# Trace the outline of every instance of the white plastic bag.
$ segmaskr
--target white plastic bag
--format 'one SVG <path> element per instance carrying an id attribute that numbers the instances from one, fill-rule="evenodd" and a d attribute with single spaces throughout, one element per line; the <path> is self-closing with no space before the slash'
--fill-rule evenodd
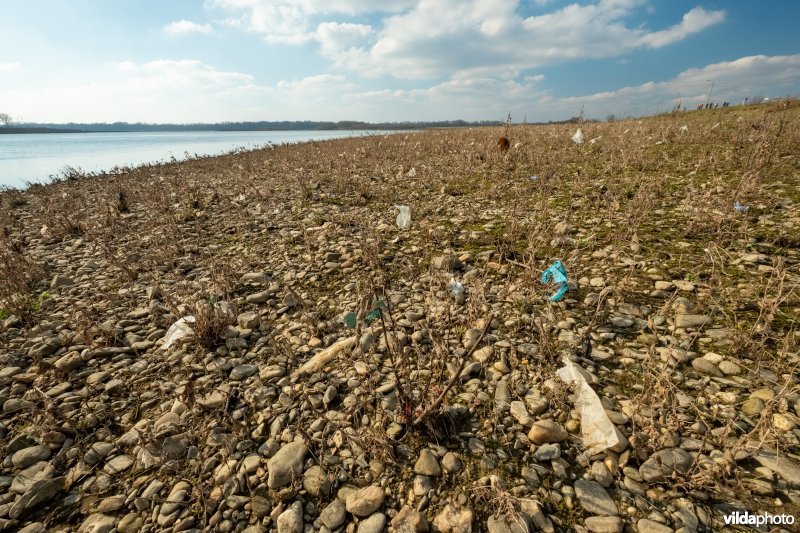
<path id="1" fill-rule="evenodd" d="M 577 144 L 582 144 L 584 141 L 584 135 L 580 127 L 577 130 L 572 137 L 572 141 Z"/>
<path id="2" fill-rule="evenodd" d="M 451 293 L 455 299 L 457 303 L 462 304 L 465 302 L 465 287 L 459 282 L 452 277 L 449 286 Z"/>
<path id="3" fill-rule="evenodd" d="M 608 417 L 597 395 L 588 383 L 582 373 L 583 369 L 565 356 L 564 360 L 565 366 L 556 371 L 558 375 L 565 383 L 575 383 L 576 388 L 575 397 L 575 407 L 579 410 L 581 417 L 581 428 L 584 450 L 584 456 L 588 457 L 618 444 L 619 440 L 615 426 Z"/>
<path id="4" fill-rule="evenodd" d="M 170 327 L 164 337 L 164 341 L 161 347 L 162 350 L 167 350 L 176 342 L 180 339 L 195 334 L 192 328 L 189 324 L 195 322 L 195 317 L 190 315 L 180 319 L 171 326 Z"/>
<path id="5" fill-rule="evenodd" d="M 397 226 L 403 229 L 408 229 L 411 224 L 411 217 L 410 210 L 409 206 L 401 205 L 395 205 L 394 207 L 400 211 L 397 217 L 396 222 Z"/>

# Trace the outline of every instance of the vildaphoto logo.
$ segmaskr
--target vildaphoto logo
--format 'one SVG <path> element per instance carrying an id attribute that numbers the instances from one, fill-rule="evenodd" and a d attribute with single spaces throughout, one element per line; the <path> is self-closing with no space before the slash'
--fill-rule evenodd
<path id="1" fill-rule="evenodd" d="M 746 512 L 735 512 L 724 516 L 724 521 L 726 525 L 749 525 L 758 527 L 764 525 L 792 525 L 796 522 L 794 515 L 765 513 L 753 514 Z"/>

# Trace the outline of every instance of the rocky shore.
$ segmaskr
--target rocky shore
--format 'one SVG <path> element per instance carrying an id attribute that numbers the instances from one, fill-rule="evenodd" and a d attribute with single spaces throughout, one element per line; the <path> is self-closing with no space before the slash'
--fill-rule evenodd
<path id="1" fill-rule="evenodd" d="M 544 531 L 661 533 L 753 530 L 724 521 L 735 512 L 800 518 L 800 388 L 799 384 L 800 122 L 798 108 L 761 106 L 582 126 L 585 143 L 571 141 L 576 126 L 527 126 L 439 131 L 317 142 L 137 169 L 0 193 L 0 436 L 4 458 L 0 472 L 0 531 L 157 532 L 511 532 Z M 596 395 L 616 435 L 614 446 L 591 451 L 576 389 L 557 375 L 569 360 Z M 569 287 L 562 301 L 548 301 L 558 287 L 541 282 L 541 273 L 557 259 L 566 269 Z M 411 207 L 411 227 L 397 227 L 397 204 Z M 761 530 L 796 531 L 798 526 L 785 522 Z M 498 149 L 497 137 L 507 134 L 509 150 Z"/>

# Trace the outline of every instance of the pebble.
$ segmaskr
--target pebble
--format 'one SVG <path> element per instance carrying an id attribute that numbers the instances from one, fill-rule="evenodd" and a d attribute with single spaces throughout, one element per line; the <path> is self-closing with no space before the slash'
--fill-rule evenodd
<path id="1" fill-rule="evenodd" d="M 280 448 L 278 452 L 268 460 L 268 479 L 267 484 L 269 488 L 276 489 L 291 482 L 293 478 L 302 476 L 303 468 L 303 462 L 308 449 L 304 442 L 296 441 L 287 444 Z"/>
<path id="2" fill-rule="evenodd" d="M 582 507 L 588 512 L 595 515 L 608 516 L 617 516 L 619 512 L 616 504 L 606 490 L 598 482 L 580 479 L 576 481 L 574 486 L 576 495 Z"/>
<path id="3" fill-rule="evenodd" d="M 561 442 L 567 439 L 568 435 L 567 431 L 556 422 L 549 419 L 544 419 L 535 422 L 532 426 L 528 434 L 530 441 L 538 445 L 548 443 L 556 443 Z"/>
<path id="4" fill-rule="evenodd" d="M 379 509 L 383 503 L 385 496 L 384 489 L 376 485 L 371 485 L 351 493 L 347 497 L 345 503 L 347 511 L 357 516 L 362 517 L 370 515 Z"/>
<path id="5" fill-rule="evenodd" d="M 420 453 L 419 457 L 414 466 L 414 472 L 421 475 L 437 477 L 441 475 L 441 468 L 437 458 L 433 452 L 429 449 L 423 449 Z"/>

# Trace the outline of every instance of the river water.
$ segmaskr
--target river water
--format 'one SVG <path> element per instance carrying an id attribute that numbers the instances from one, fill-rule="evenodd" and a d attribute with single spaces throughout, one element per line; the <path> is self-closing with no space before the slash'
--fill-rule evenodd
<path id="1" fill-rule="evenodd" d="M 178 160 L 197 155 L 217 155 L 239 149 L 251 149 L 270 144 L 276 145 L 314 140 L 323 140 L 380 133 L 376 132 L 335 130 L 331 131 L 253 131 L 231 132 L 207 131 L 173 132 L 117 132 L 95 133 L 9 134 L 0 134 L 0 187 L 24 188 L 27 182 L 34 183 L 46 182 L 50 176 L 59 175 L 69 166 L 87 172 L 107 171 L 116 167 L 129 167 L 146 163 L 170 161 L 173 157 Z"/>

